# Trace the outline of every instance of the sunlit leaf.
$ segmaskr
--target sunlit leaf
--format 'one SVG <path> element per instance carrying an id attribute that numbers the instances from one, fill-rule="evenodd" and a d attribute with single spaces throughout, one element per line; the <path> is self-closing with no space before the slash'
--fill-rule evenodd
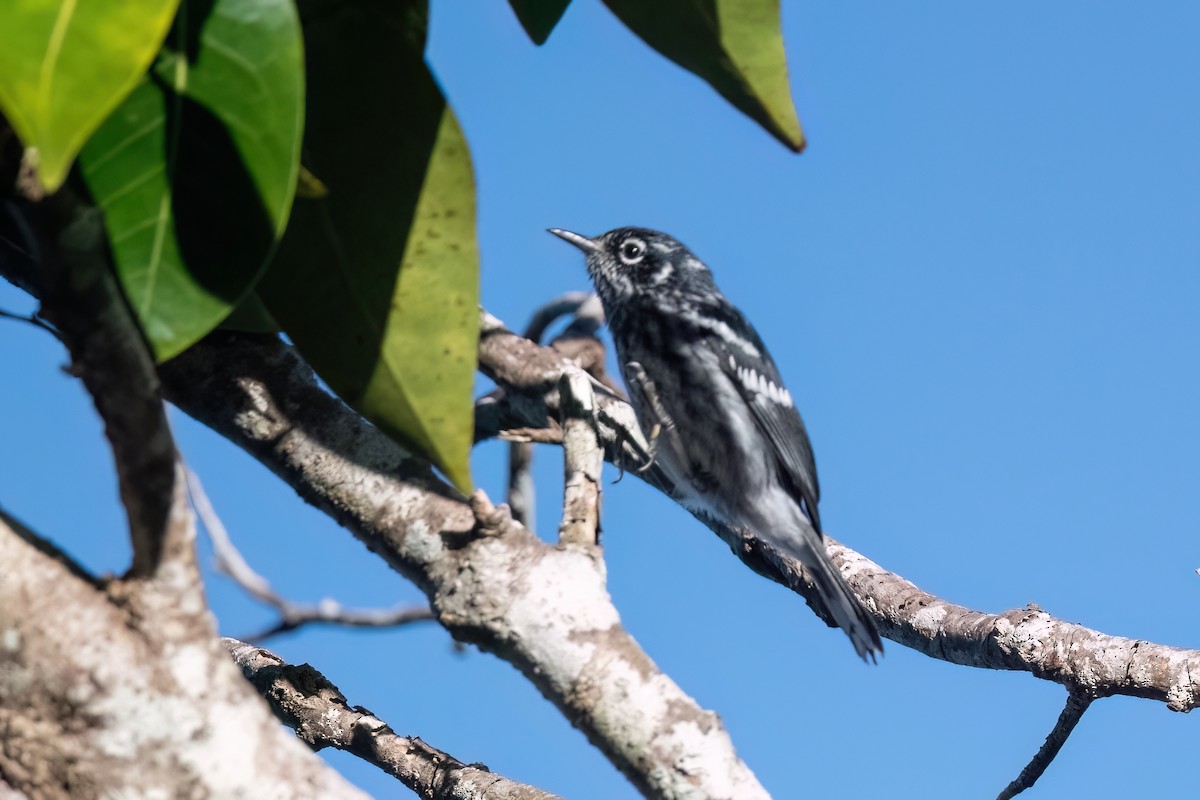
<path id="1" fill-rule="evenodd" d="M 467 148 L 456 120 L 424 63 L 425 12 L 424 3 L 369 0 L 349 2 L 302 2 L 309 89 L 303 162 L 328 189 L 324 198 L 298 199 L 286 234 L 273 264 L 257 289 L 273 315 L 316 371 L 338 394 L 395 439 L 432 460 L 460 490 L 470 490 L 469 453 L 472 439 L 473 389 L 477 336 L 478 268 L 473 177 Z"/>
<path id="2" fill-rule="evenodd" d="M 540 45 L 545 42 L 567 8 L 570 0 L 509 0 L 510 4 L 523 27 L 534 43 Z"/>
<path id="3" fill-rule="evenodd" d="M 303 118 L 303 58 L 299 22 L 290 0 L 217 0 L 212 4 L 193 0 L 181 6 L 180 18 L 151 74 L 100 128 L 81 154 L 81 168 L 95 200 L 103 211 L 120 280 L 160 361 L 180 352 L 222 321 L 255 284 L 285 227 L 296 185 Z"/>
<path id="4" fill-rule="evenodd" d="M 133 90 L 156 54 L 175 14 L 178 0 L 0 0 L 0 109 L 27 148 L 36 148 L 40 180 L 49 192 L 59 188 L 82 145 L 114 108 Z"/>
<path id="5" fill-rule="evenodd" d="M 607 6 L 636 34 L 657 51 L 702 78 L 737 108 L 753 119 L 792 150 L 802 151 L 805 141 L 791 97 L 780 24 L 780 0 L 604 0 Z"/>

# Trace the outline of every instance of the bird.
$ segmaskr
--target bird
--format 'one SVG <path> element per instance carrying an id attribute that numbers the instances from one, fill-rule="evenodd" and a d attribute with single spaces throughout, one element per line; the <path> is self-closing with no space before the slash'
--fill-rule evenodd
<path id="1" fill-rule="evenodd" d="M 555 227 L 548 231 L 582 250 L 616 348 L 619 365 L 639 423 L 650 439 L 653 463 L 673 486 L 676 499 L 688 509 L 734 528 L 746 528 L 777 551 L 803 564 L 834 621 L 848 636 L 860 658 L 873 661 L 883 648 L 876 626 L 826 552 L 818 505 L 820 494 L 814 456 L 803 421 L 773 359 L 755 328 L 716 286 L 711 270 L 684 245 L 665 233 L 638 227 L 621 227 L 593 238 Z"/>

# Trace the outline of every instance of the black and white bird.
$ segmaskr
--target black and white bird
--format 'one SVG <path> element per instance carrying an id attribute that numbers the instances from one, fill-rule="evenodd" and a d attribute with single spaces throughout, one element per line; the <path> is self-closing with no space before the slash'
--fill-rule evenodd
<path id="1" fill-rule="evenodd" d="M 549 231 L 584 251 L 587 269 L 599 295 L 616 346 L 618 360 L 640 424 L 653 441 L 654 463 L 673 484 L 680 503 L 735 528 L 745 527 L 776 549 L 802 563 L 812 576 L 827 609 L 864 660 L 883 650 L 876 628 L 825 551 L 818 508 L 819 488 L 813 454 L 805 427 L 776 366 L 755 329 L 718 289 L 708 268 L 681 243 L 664 233 L 633 227 L 613 230 L 594 239 L 558 228 Z"/>

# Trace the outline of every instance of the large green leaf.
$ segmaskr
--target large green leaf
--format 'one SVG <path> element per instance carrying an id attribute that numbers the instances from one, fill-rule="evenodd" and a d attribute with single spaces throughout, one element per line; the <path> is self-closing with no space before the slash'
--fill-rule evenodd
<path id="1" fill-rule="evenodd" d="M 299 4 L 305 31 L 308 85 L 304 163 L 327 189 L 324 195 L 298 199 L 287 232 L 273 263 L 257 290 L 282 328 L 330 387 L 392 437 L 429 458 L 460 489 L 471 487 L 468 458 L 472 439 L 473 388 L 477 334 L 478 270 L 473 177 L 467 148 L 456 121 L 423 61 L 426 15 L 424 3 L 390 0 L 316 1 Z"/>
<path id="2" fill-rule="evenodd" d="M 96 202 L 104 211 L 116 267 L 123 286 L 160 361 L 177 354 L 221 322 L 255 284 L 285 227 L 296 185 L 303 120 L 303 56 L 298 16 L 289 0 L 188 0 L 152 72 L 99 129 L 81 153 L 81 169 Z"/>
<path id="3" fill-rule="evenodd" d="M 603 0 L 622 22 L 654 49 L 705 80 L 732 104 L 757 122 L 787 146 L 798 152 L 804 148 L 805 141 L 791 97 L 780 24 L 780 0 Z"/>
<path id="4" fill-rule="evenodd" d="M 180 0 L 0 0 L 0 107 L 27 148 L 36 148 L 40 180 L 49 192 L 59 188 L 82 145 L 114 108 L 131 92 L 151 62 L 169 28 Z"/>
<path id="5" fill-rule="evenodd" d="M 544 43 L 567 8 L 570 0 L 509 0 L 510 4 L 526 32 L 536 45 L 540 45 Z"/>

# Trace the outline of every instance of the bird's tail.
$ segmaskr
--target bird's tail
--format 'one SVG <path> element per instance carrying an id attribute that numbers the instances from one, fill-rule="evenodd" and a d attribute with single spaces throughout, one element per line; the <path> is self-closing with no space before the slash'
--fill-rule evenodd
<path id="1" fill-rule="evenodd" d="M 755 532 L 781 556 L 788 557 L 803 564 L 814 583 L 821 601 L 836 625 L 846 632 L 859 656 L 865 661 L 874 661 L 883 651 L 882 643 L 873 620 L 855 596 L 839 569 L 834 565 L 825 547 L 823 534 L 816 530 L 804 514 L 800 505 L 781 493 L 768 493 L 749 511 L 748 527 Z"/>
<path id="2" fill-rule="evenodd" d="M 837 625 L 845 631 L 859 656 L 865 661 L 875 662 L 877 654 L 882 655 L 883 645 L 873 620 L 853 593 L 841 572 L 832 562 L 825 549 L 822 535 L 813 530 L 809 530 L 812 536 L 805 539 L 815 539 L 807 549 L 812 552 L 812 558 L 800 558 L 811 576 L 824 603 Z"/>

